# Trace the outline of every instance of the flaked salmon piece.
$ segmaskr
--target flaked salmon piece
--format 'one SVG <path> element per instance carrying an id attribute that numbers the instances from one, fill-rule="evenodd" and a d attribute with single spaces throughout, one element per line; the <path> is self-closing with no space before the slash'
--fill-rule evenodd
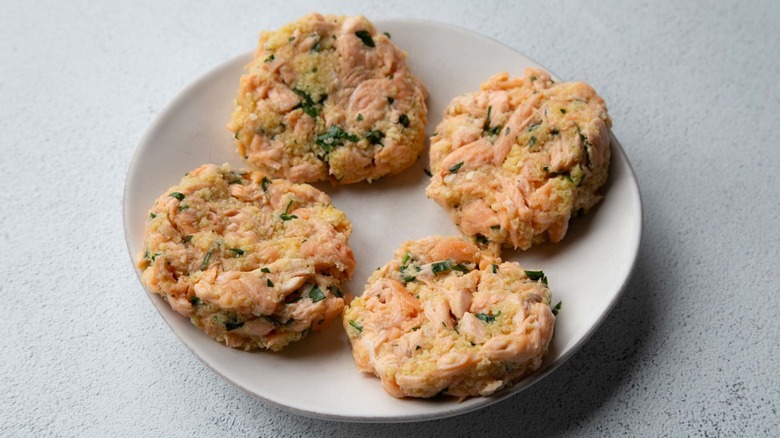
<path id="1" fill-rule="evenodd" d="M 444 117 L 431 138 L 430 158 L 432 175 L 426 194 L 446 209 L 463 234 L 484 248 L 497 252 L 503 246 L 525 249 L 544 240 L 559 241 L 566 235 L 570 219 L 584 214 L 602 198 L 598 192 L 607 180 L 610 155 L 610 121 L 605 103 L 590 86 L 581 82 L 555 84 L 547 72 L 529 67 L 522 77 L 511 78 L 505 72 L 495 75 L 482 84 L 481 90 L 454 98 L 445 110 Z"/>
<path id="2" fill-rule="evenodd" d="M 247 349 L 265 348 L 275 350 L 301 338 L 310 331 L 321 329 L 340 316 L 346 298 L 340 285 L 352 275 L 355 263 L 348 241 L 352 226 L 344 214 L 333 207 L 328 196 L 311 186 L 270 179 L 264 173 L 234 169 L 226 165 L 204 165 L 186 174 L 182 181 L 162 194 L 149 211 L 144 240 L 144 252 L 138 258 L 142 281 L 150 291 L 163 296 L 173 308 L 218 341 L 232 347 Z"/>
<path id="3" fill-rule="evenodd" d="M 347 184 L 365 180 L 370 182 L 384 176 L 396 174 L 412 165 L 424 148 L 427 117 L 427 90 L 411 73 L 406 62 L 406 54 L 392 43 L 389 36 L 377 31 L 365 17 L 311 14 L 272 32 L 261 32 L 254 59 L 247 65 L 239 83 L 232 119 L 227 127 L 233 133 L 238 153 L 250 164 L 272 177 L 283 177 L 297 183 L 329 180 L 335 184 Z"/>
<path id="4" fill-rule="evenodd" d="M 344 312 L 343 324 L 352 345 L 354 359 L 359 370 L 379 376 L 386 392 L 396 397 L 432 397 L 442 393 L 460 397 L 489 395 L 511 384 L 539 367 L 552 337 L 555 318 L 550 309 L 551 294 L 545 276 L 533 271 L 534 279 L 517 263 L 505 262 L 464 239 L 452 237 L 431 237 L 405 243 L 395 252 L 395 258 L 370 276 L 363 295 L 353 300 Z"/>

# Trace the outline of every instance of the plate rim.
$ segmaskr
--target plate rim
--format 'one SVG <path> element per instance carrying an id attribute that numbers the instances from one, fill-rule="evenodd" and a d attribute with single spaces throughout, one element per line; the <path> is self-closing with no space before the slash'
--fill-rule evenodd
<path id="1" fill-rule="evenodd" d="M 641 192 L 636 174 L 622 145 L 610 129 L 610 137 L 613 156 L 617 153 L 625 164 L 632 194 L 636 198 L 638 208 L 635 234 L 628 237 L 633 249 L 633 256 L 628 272 L 618 290 L 594 324 L 589 327 L 584 335 L 550 365 L 527 376 L 523 380 L 524 385 L 515 391 L 510 389 L 494 396 L 483 397 L 483 402 L 443 411 L 414 415 L 392 416 L 353 416 L 323 413 L 286 405 L 262 396 L 227 377 L 196 352 L 190 344 L 184 340 L 162 312 L 161 308 L 165 303 L 158 295 L 148 291 L 141 281 L 140 274 L 135 264 L 135 256 L 132 252 L 128 232 L 130 216 L 127 206 L 131 175 L 137 166 L 143 151 L 147 150 L 151 135 L 161 127 L 171 108 L 178 106 L 190 93 L 207 83 L 229 66 L 254 53 L 253 49 L 229 58 L 203 73 L 175 94 L 173 98 L 163 106 L 138 142 L 126 170 L 122 201 L 122 218 L 125 243 L 130 259 L 130 264 L 142 288 L 158 313 L 181 343 L 205 366 L 225 381 L 261 402 L 287 412 L 306 417 L 336 422 L 353 423 L 407 423 L 449 418 L 482 409 L 512 397 L 526 390 L 551 374 L 578 352 L 600 327 L 623 295 L 628 284 L 635 273 L 643 238 L 644 210 Z M 371 21 L 377 27 L 390 23 L 404 24 L 416 24 L 444 28 L 500 45 L 526 58 L 546 71 L 556 80 L 561 81 L 560 77 L 542 64 L 511 46 L 491 37 L 465 27 L 433 20 L 414 18 L 384 18 Z"/>

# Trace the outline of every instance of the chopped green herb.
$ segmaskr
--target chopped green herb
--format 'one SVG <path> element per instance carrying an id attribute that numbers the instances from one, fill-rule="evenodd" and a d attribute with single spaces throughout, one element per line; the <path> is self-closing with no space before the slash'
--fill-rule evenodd
<path id="1" fill-rule="evenodd" d="M 508 135 L 510 132 L 510 127 L 506 127 L 505 131 L 505 135 Z"/>
<path id="2" fill-rule="evenodd" d="M 531 76 L 530 79 L 532 82 L 536 80 L 538 78 L 535 76 Z"/>
<path id="3" fill-rule="evenodd" d="M 158 256 L 162 255 L 162 253 L 155 253 L 151 255 L 151 261 L 154 262 Z"/>
<path id="4" fill-rule="evenodd" d="M 202 262 L 200 269 L 201 271 L 205 270 L 208 266 L 209 260 L 212 254 L 212 252 L 211 250 L 207 252 Z"/>
<path id="5" fill-rule="evenodd" d="M 268 63 L 273 61 L 275 58 L 274 54 L 270 54 L 269 56 L 265 58 L 264 63 Z"/>
<path id="6" fill-rule="evenodd" d="M 294 36 L 290 36 L 288 39 L 288 42 L 291 42 L 295 40 L 295 37 Z"/>
<path id="7" fill-rule="evenodd" d="M 387 96 L 387 100 L 388 104 L 392 105 L 394 102 L 394 98 L 389 96 Z"/>
<path id="8" fill-rule="evenodd" d="M 440 272 L 444 272 L 449 271 L 452 269 L 451 261 L 449 260 L 445 260 L 438 262 L 432 263 L 431 268 L 433 273 L 436 274 Z"/>
<path id="9" fill-rule="evenodd" d="M 377 130 L 373 130 L 368 132 L 365 137 L 372 145 L 378 145 L 376 144 L 382 145 L 382 140 L 385 136 L 386 135 L 382 132 Z"/>
<path id="10" fill-rule="evenodd" d="M 471 271 L 464 265 L 462 264 L 457 264 L 453 266 L 452 265 L 452 270 L 457 271 L 459 271 L 467 274 L 468 273 Z"/>
<path id="11" fill-rule="evenodd" d="M 566 110 L 562 108 L 561 107 L 560 111 L 562 114 L 566 114 Z"/>
<path id="12" fill-rule="evenodd" d="M 357 331 L 362 332 L 363 328 L 361 325 L 356 322 L 352 320 L 349 320 L 349 325 L 356 329 Z"/>
<path id="13" fill-rule="evenodd" d="M 152 213 L 151 212 L 149 218 L 150 220 L 156 218 L 157 216 L 156 214 Z"/>
<path id="14" fill-rule="evenodd" d="M 497 273 L 499 266 L 500 265 L 494 264 L 492 264 L 492 273 Z"/>
<path id="15" fill-rule="evenodd" d="M 313 73 L 317 73 L 318 69 L 319 68 L 315 67 L 313 68 L 312 68 L 311 72 Z"/>
<path id="16" fill-rule="evenodd" d="M 415 349 L 416 350 L 422 349 L 421 348 L 421 346 L 419 345 L 417 345 Z"/>
<path id="17" fill-rule="evenodd" d="M 533 131 L 542 123 L 535 123 L 531 125 L 530 125 L 528 129 L 529 132 Z"/>
<path id="18" fill-rule="evenodd" d="M 587 137 L 581 132 L 580 128 L 576 123 L 575 125 L 576 129 L 581 140 L 583 144 L 586 149 L 589 149 L 591 145 Z"/>
<path id="19" fill-rule="evenodd" d="M 274 287 L 274 283 L 269 279 L 267 279 L 267 286 L 270 287 Z"/>
<path id="20" fill-rule="evenodd" d="M 284 221 L 287 221 L 292 219 L 296 219 L 298 217 L 295 215 L 289 214 L 289 211 L 291 206 L 293 202 L 292 198 L 288 204 L 284 213 L 280 214 L 280 218 Z"/>
<path id="21" fill-rule="evenodd" d="M 547 172 L 549 171 L 549 167 L 548 166 L 544 166 L 542 169 L 543 169 L 543 171 Z"/>
<path id="22" fill-rule="evenodd" d="M 478 243 L 486 245 L 489 244 L 489 240 L 486 236 L 479 234 L 478 233 L 475 237 L 475 241 Z"/>
<path id="23" fill-rule="evenodd" d="M 557 316 L 562 306 L 562 301 L 560 301 L 551 309 L 553 314 L 553 315 Z"/>
<path id="24" fill-rule="evenodd" d="M 398 121 L 400 124 L 406 128 L 408 128 L 410 123 L 408 116 L 405 114 L 401 114 L 399 117 Z"/>
<path id="25" fill-rule="evenodd" d="M 240 256 L 244 254 L 245 253 L 244 250 L 237 248 L 231 248 L 230 251 L 232 251 L 237 255 L 235 256 Z"/>
<path id="26" fill-rule="evenodd" d="M 143 258 L 147 259 L 148 257 L 149 259 L 150 254 L 148 250 L 146 250 L 143 256 Z"/>
<path id="27" fill-rule="evenodd" d="M 185 198 L 185 195 L 179 192 L 173 192 L 168 195 L 171 197 L 173 197 L 181 201 Z"/>
<path id="28" fill-rule="evenodd" d="M 317 136 L 315 141 L 323 150 L 326 155 L 334 148 L 339 146 L 343 146 L 345 140 L 352 142 L 358 142 L 359 138 L 355 135 L 350 134 L 337 125 L 331 125 L 327 132 L 321 135 Z"/>
<path id="29" fill-rule="evenodd" d="M 535 144 L 537 140 L 537 138 L 533 136 L 531 138 L 530 136 L 529 147 L 530 148 L 532 148 Z"/>
<path id="30" fill-rule="evenodd" d="M 449 168 L 450 173 L 455 173 L 463 166 L 464 162 L 462 161 L 458 163 Z"/>
<path id="31" fill-rule="evenodd" d="M 183 211 L 189 209 L 189 206 L 182 206 L 180 205 L 178 209 L 179 211 Z"/>
<path id="32" fill-rule="evenodd" d="M 195 296 L 194 296 L 190 298 L 190 302 L 192 306 L 197 306 L 201 303 L 201 299 L 199 297 Z"/>
<path id="33" fill-rule="evenodd" d="M 268 187 L 268 185 L 272 183 L 268 178 L 264 176 L 261 181 L 261 186 L 263 191 L 266 192 Z"/>
<path id="34" fill-rule="evenodd" d="M 331 286 L 328 288 L 336 297 L 341 298 L 344 296 L 343 293 L 338 287 L 334 286 Z"/>
<path id="35" fill-rule="evenodd" d="M 486 120 L 483 129 L 483 133 L 490 135 L 496 135 L 501 131 L 501 126 L 499 125 L 491 128 L 491 118 L 492 106 L 489 106 L 487 112 Z"/>
<path id="36" fill-rule="evenodd" d="M 301 100 L 298 104 L 293 107 L 293 109 L 301 108 L 303 112 L 313 118 L 316 118 L 319 113 L 319 110 L 316 103 L 313 100 L 309 94 L 302 90 L 295 88 L 291 89 L 295 94 L 299 96 Z"/>
<path id="37" fill-rule="evenodd" d="M 364 119 L 361 113 L 360 112 L 357 116 L 357 121 L 362 121 Z"/>
<path id="38" fill-rule="evenodd" d="M 534 281 L 539 280 L 545 276 L 543 271 L 539 270 L 540 271 L 534 271 L 526 270 L 525 273 L 528 277 L 529 279 L 534 280 Z"/>
<path id="39" fill-rule="evenodd" d="M 574 183 L 574 182 L 570 174 L 569 173 L 551 172 L 550 175 L 555 177 L 560 176 L 564 177 L 564 178 L 570 182 Z"/>
<path id="40" fill-rule="evenodd" d="M 365 30 L 355 31 L 355 35 L 362 41 L 364 45 L 371 48 L 375 47 L 375 44 L 369 32 Z"/>
<path id="41" fill-rule="evenodd" d="M 313 46 L 311 49 L 311 51 L 319 53 L 321 49 L 320 43 L 320 40 L 318 40 Z"/>
<path id="42" fill-rule="evenodd" d="M 269 273 L 271 272 L 269 268 L 267 267 L 263 267 L 262 269 L 261 267 L 261 272 L 265 273 Z"/>
<path id="43" fill-rule="evenodd" d="M 406 266 L 408 262 L 411 258 L 411 255 L 408 251 L 403 257 L 401 263 L 402 266 Z"/>
<path id="44" fill-rule="evenodd" d="M 432 177 L 432 174 L 430 170 L 426 168 L 423 169 L 423 170 L 425 174 L 429 177 Z"/>
<path id="45" fill-rule="evenodd" d="M 501 228 L 501 226 L 499 225 L 493 225 L 489 227 L 493 230 L 500 230 Z"/>
<path id="46" fill-rule="evenodd" d="M 238 140 L 238 132 L 237 130 L 234 134 L 234 139 Z"/>
<path id="47" fill-rule="evenodd" d="M 553 135 L 557 135 L 559 134 L 559 130 L 556 128 L 554 128 L 550 130 L 550 134 Z"/>
<path id="48" fill-rule="evenodd" d="M 406 283 L 408 283 L 416 280 L 416 276 L 410 275 L 404 275 L 403 277 L 403 281 Z"/>
<path id="49" fill-rule="evenodd" d="M 246 323 L 243 321 L 239 321 L 235 319 L 235 316 L 234 319 L 225 322 L 225 326 L 227 331 L 232 331 L 241 328 Z"/>
<path id="50" fill-rule="evenodd" d="M 483 313 L 479 313 L 475 315 L 477 319 L 478 318 L 486 323 L 490 323 L 494 322 L 501 312 L 500 311 L 494 315 L 487 314 Z"/>
<path id="51" fill-rule="evenodd" d="M 320 289 L 318 285 L 314 285 L 310 291 L 309 292 L 309 298 L 315 303 L 321 301 L 326 298 L 326 296 L 321 289 Z"/>
<path id="52" fill-rule="evenodd" d="M 416 331 L 420 329 L 422 327 L 418 326 L 413 328 L 412 327 L 412 331 Z"/>
<path id="53" fill-rule="evenodd" d="M 382 33 L 388 37 L 388 39 L 391 39 L 392 38 L 390 33 L 388 32 L 384 32 Z"/>
<path id="54" fill-rule="evenodd" d="M 282 323 L 276 319 L 271 316 L 267 315 L 261 315 L 260 318 L 273 325 L 278 326 L 282 325 Z"/>
<path id="55" fill-rule="evenodd" d="M 190 243 L 193 237 L 193 235 L 186 235 L 185 237 L 184 235 L 182 242 L 186 244 L 186 243 Z"/>

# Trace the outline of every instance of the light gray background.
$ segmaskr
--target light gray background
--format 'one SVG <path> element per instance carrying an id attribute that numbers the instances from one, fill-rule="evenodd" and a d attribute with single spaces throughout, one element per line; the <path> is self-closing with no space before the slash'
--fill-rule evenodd
<path id="1" fill-rule="evenodd" d="M 639 435 L 778 436 L 780 432 L 780 141 L 780 2 L 558 2 L 462 2 L 443 6 L 418 0 L 398 2 L 193 2 L 183 1 L 61 2 L 4 1 L 0 10 L 0 322 L 0 435 L 163 436 L 396 436 Z M 639 178 L 645 209 L 644 239 L 635 273 L 623 297 L 592 339 L 569 361 L 536 386 L 500 404 L 456 418 L 416 424 L 386 425 L 341 424 L 298 417 L 257 402 L 206 369 L 174 336 L 146 298 L 130 264 L 123 237 L 121 207 L 124 176 L 136 145 L 153 118 L 186 84 L 227 59 L 253 48 L 258 30 L 276 27 L 312 11 L 367 15 L 371 19 L 412 17 L 452 23 L 488 35 L 525 53 L 563 77 L 590 82 L 608 102 L 616 136 L 621 140 Z"/>

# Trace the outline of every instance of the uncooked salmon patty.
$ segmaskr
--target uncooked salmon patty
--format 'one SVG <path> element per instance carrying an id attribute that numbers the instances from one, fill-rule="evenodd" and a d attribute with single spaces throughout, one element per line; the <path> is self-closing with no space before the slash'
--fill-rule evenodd
<path id="1" fill-rule="evenodd" d="M 294 182 L 312 182 L 326 180 L 341 184 L 375 180 L 383 176 L 396 174 L 409 167 L 419 156 L 424 146 L 427 110 L 425 102 L 427 92 L 421 83 L 412 76 L 406 63 L 406 54 L 392 43 L 389 34 L 379 33 L 366 18 L 312 14 L 272 32 L 261 33 L 254 60 L 246 66 L 241 78 L 232 119 L 227 128 L 234 133 L 238 152 L 248 163 L 273 176 L 286 178 Z"/>
<path id="2" fill-rule="evenodd" d="M 570 219 L 586 213 L 602 198 L 597 192 L 607 180 L 610 155 L 610 121 L 605 103 L 590 86 L 582 82 L 554 83 L 546 71 L 528 68 L 523 77 L 511 78 L 505 73 L 495 75 L 481 86 L 481 90 L 454 98 L 449 105 L 431 140 L 430 156 L 432 177 L 426 193 L 446 209 L 461 232 L 482 246 L 498 252 L 502 246 L 525 249 L 546 240 L 558 243 L 566 234 Z"/>
<path id="3" fill-rule="evenodd" d="M 552 337 L 555 318 L 550 307 L 551 294 L 542 271 L 526 271 L 518 263 L 504 262 L 461 238 L 449 237 L 431 237 L 404 243 L 395 254 L 396 258 L 370 276 L 362 297 L 357 298 L 345 309 L 343 324 L 351 342 L 355 361 L 360 370 L 378 376 L 387 392 L 396 397 L 433 397 L 439 393 L 460 397 L 489 395 L 509 385 L 539 367 Z"/>
<path id="4" fill-rule="evenodd" d="M 160 196 L 149 211 L 144 238 L 144 251 L 136 264 L 142 271 L 141 279 L 149 290 L 160 295 L 178 312 L 219 342 L 247 350 L 262 348 L 277 350 L 304 337 L 311 330 L 320 330 L 342 314 L 345 297 L 340 285 L 352 275 L 355 260 L 348 244 L 351 225 L 345 214 L 332 206 L 327 195 L 308 185 L 268 178 L 261 172 L 232 169 L 226 164 L 202 166 L 186 174 L 179 184 L 172 187 Z"/>

